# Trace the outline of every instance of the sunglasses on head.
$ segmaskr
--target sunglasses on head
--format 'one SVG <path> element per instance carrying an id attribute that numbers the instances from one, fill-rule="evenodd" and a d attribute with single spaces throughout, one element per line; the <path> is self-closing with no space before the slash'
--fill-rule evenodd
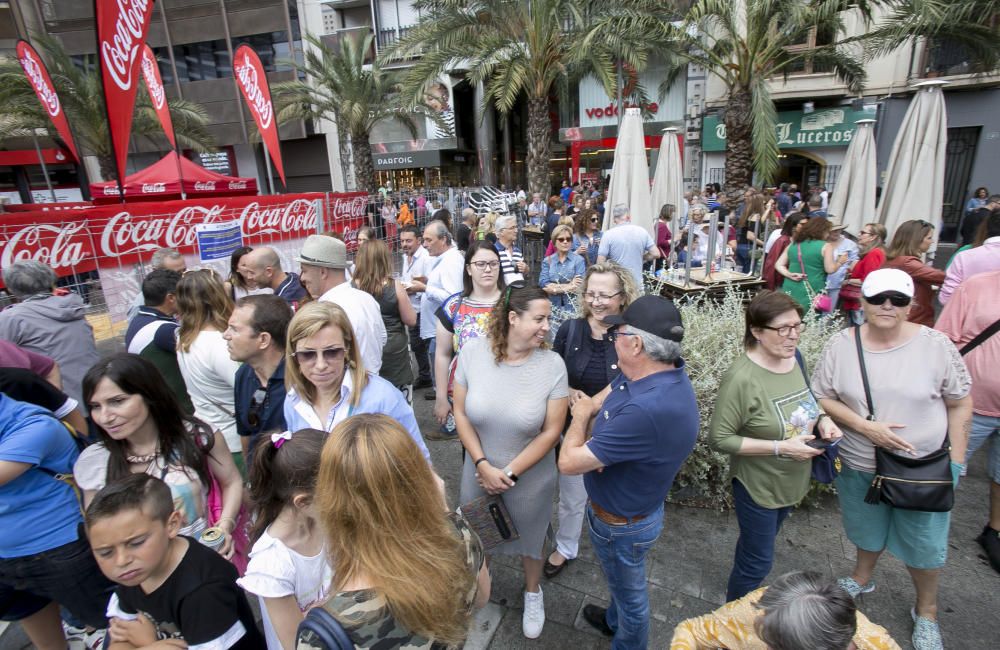
<path id="1" fill-rule="evenodd" d="M 512 282 L 507 286 L 505 293 L 505 308 L 509 308 L 509 303 L 511 291 L 513 289 L 522 289 L 527 286 L 526 282 L 520 280 Z"/>
<path id="2" fill-rule="evenodd" d="M 261 388 L 255 391 L 252 396 L 250 405 L 247 414 L 247 421 L 251 428 L 255 429 L 261 425 L 260 413 L 263 408 L 267 398 L 267 393 L 265 389 Z"/>
<path id="3" fill-rule="evenodd" d="M 903 307 L 908 306 L 911 302 L 911 298 L 897 292 L 883 292 L 870 297 L 864 297 L 864 300 L 870 304 L 877 306 L 883 305 L 887 300 L 895 307 Z"/>
<path id="4" fill-rule="evenodd" d="M 346 348 L 342 347 L 333 347 L 320 350 L 300 350 L 292 353 L 302 365 L 315 363 L 320 353 L 322 354 L 324 360 L 327 364 L 331 364 L 341 360 L 345 357 L 346 352 Z"/>

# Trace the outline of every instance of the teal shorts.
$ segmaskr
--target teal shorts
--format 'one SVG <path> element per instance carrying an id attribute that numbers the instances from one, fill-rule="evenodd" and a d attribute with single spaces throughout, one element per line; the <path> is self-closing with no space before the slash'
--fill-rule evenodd
<path id="1" fill-rule="evenodd" d="M 860 549 L 871 552 L 880 552 L 887 549 L 908 567 L 918 569 L 937 569 L 944 566 L 947 554 L 950 512 L 924 512 L 897 509 L 883 503 L 872 505 L 865 502 L 865 496 L 874 478 L 874 474 L 851 469 L 845 465 L 835 483 L 842 512 L 843 526 L 848 539 Z"/>

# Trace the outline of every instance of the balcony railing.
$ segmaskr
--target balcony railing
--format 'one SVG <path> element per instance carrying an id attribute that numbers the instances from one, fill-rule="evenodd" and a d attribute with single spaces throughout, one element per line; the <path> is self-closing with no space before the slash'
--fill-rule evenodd
<path id="1" fill-rule="evenodd" d="M 969 74 L 981 72 L 972 62 L 967 50 L 963 45 L 947 39 L 933 39 L 928 41 L 924 54 L 923 77 L 936 77 Z"/>
<path id="2" fill-rule="evenodd" d="M 341 42 L 346 38 L 362 39 L 367 35 L 372 33 L 372 28 L 366 24 L 358 27 L 343 28 L 328 32 L 320 38 L 326 47 L 335 52 L 339 51 Z M 374 60 L 375 56 L 374 42 L 370 47 L 365 59 L 365 63 L 369 63 Z"/>
<path id="3" fill-rule="evenodd" d="M 384 28 L 379 30 L 378 37 L 378 43 L 379 49 L 387 48 L 393 45 L 408 34 L 413 28 L 413 26 L 398 27 Z"/>

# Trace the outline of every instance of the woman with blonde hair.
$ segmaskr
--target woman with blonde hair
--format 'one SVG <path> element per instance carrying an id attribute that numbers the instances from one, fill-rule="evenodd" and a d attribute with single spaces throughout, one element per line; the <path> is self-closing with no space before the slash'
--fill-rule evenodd
<path id="1" fill-rule="evenodd" d="M 933 327 L 935 318 L 934 303 L 935 286 L 943 285 L 946 275 L 945 271 L 937 269 L 924 262 L 924 256 L 933 244 L 935 231 L 934 225 L 922 220 L 910 220 L 901 224 L 896 231 L 886 254 L 887 260 L 883 268 L 894 268 L 904 271 L 913 279 L 915 291 L 908 317 L 909 322 L 917 323 L 929 327 Z"/>
<path id="2" fill-rule="evenodd" d="M 288 327 L 286 354 L 285 380 L 288 391 L 284 403 L 285 425 L 290 432 L 309 427 L 329 432 L 338 424 L 352 415 L 363 413 L 381 413 L 393 417 L 408 431 L 428 461 L 430 457 L 422 438 L 412 409 L 400 391 L 386 380 L 365 370 L 360 349 L 346 312 L 336 304 L 320 301 L 302 307 L 295 313 Z"/>
<path id="3" fill-rule="evenodd" d="M 466 452 L 462 475 L 461 502 L 466 503 L 487 494 L 502 496 L 520 537 L 497 546 L 492 552 L 521 557 L 525 578 L 524 609 L 521 628 L 525 637 L 533 640 L 541 634 L 545 619 L 543 596 L 540 585 L 545 539 L 549 525 L 557 477 L 554 449 L 566 419 L 568 390 L 565 364 L 556 353 L 544 349 L 552 307 L 544 290 L 519 283 L 509 286 L 491 314 L 487 338 L 475 338 L 462 347 L 454 380 L 454 416 L 458 434 Z"/>
<path id="4" fill-rule="evenodd" d="M 491 211 L 479 217 L 478 226 L 475 236 L 477 240 L 489 240 L 492 244 L 496 245 L 496 236 L 494 229 L 496 221 L 499 216 L 496 212 Z"/>
<path id="5" fill-rule="evenodd" d="M 553 230 L 550 246 L 554 246 L 555 251 L 543 259 L 538 285 L 549 295 L 553 308 L 574 311 L 568 294 L 575 294 L 582 285 L 583 277 L 586 270 L 586 264 L 583 258 L 572 250 L 573 234 L 570 226 L 561 223 Z"/>
<path id="6" fill-rule="evenodd" d="M 408 403 L 412 403 L 412 387 L 414 377 L 410 362 L 409 344 L 406 327 L 416 326 L 417 315 L 401 282 L 392 276 L 393 268 L 388 246 L 383 240 L 373 239 L 359 249 L 355 262 L 355 272 L 352 280 L 355 287 L 372 295 L 378 304 L 387 335 L 387 339 L 382 351 L 382 363 L 379 374 L 403 393 Z"/>
<path id="7" fill-rule="evenodd" d="M 388 647 L 460 647 L 466 638 L 473 608 L 485 605 L 490 594 L 490 581 L 480 541 L 462 518 L 450 513 L 420 450 L 399 424 L 385 415 L 356 415 L 337 425 L 322 450 L 315 497 L 316 516 L 324 530 L 335 577 L 331 597 L 321 606 L 339 621 L 357 648 Z M 314 647 L 315 639 L 299 639 Z"/>
<path id="8" fill-rule="evenodd" d="M 195 417 L 222 434 L 241 473 L 245 476 L 244 456 L 246 439 L 239 436 L 236 429 L 234 393 L 235 376 L 240 364 L 229 357 L 226 341 L 222 338 L 234 306 L 215 270 L 207 269 L 186 271 L 177 285 L 176 295 L 180 326 L 178 330 L 177 361 L 195 411 Z"/>

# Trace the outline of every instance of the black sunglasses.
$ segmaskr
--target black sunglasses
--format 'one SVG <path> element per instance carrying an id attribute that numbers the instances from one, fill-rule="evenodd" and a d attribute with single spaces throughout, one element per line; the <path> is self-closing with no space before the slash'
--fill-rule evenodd
<path id="1" fill-rule="evenodd" d="M 525 281 L 518 280 L 508 284 L 505 293 L 505 308 L 509 308 L 509 303 L 511 291 L 513 289 L 524 289 L 527 285 Z"/>
<path id="2" fill-rule="evenodd" d="M 870 304 L 877 306 L 883 305 L 887 300 L 895 307 L 903 307 L 908 306 L 911 302 L 911 298 L 900 293 L 896 292 L 883 292 L 870 297 L 864 297 L 864 300 Z"/>
<path id="3" fill-rule="evenodd" d="M 266 403 L 267 397 L 266 389 L 260 388 L 253 393 L 247 415 L 247 421 L 250 427 L 255 429 L 261 425 L 260 413 Z"/>

